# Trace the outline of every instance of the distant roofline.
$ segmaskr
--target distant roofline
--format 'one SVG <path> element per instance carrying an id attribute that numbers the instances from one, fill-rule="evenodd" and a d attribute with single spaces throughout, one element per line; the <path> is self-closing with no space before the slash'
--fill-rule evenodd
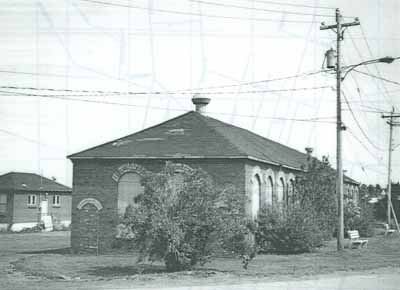
<path id="1" fill-rule="evenodd" d="M 2 178 L 10 175 L 13 181 L 13 176 L 11 175 L 33 175 L 39 178 L 42 178 L 47 180 L 53 183 L 58 186 L 62 187 L 64 188 L 48 190 L 49 189 L 40 189 L 20 188 L 16 188 L 14 183 L 12 187 L 1 187 L 1 190 L 5 190 L 24 191 L 29 191 L 34 192 L 32 191 L 39 192 L 37 191 L 46 192 L 72 192 L 72 188 L 59 182 L 45 176 L 32 172 L 15 171 L 11 171 L 0 175 L 0 178 Z"/>

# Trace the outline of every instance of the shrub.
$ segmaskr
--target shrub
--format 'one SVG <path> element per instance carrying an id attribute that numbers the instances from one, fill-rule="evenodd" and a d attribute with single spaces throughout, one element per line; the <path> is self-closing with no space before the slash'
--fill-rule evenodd
<path id="1" fill-rule="evenodd" d="M 325 239 L 330 239 L 335 230 L 337 223 L 337 212 L 336 185 L 335 171 L 330 166 L 328 159 L 324 156 L 321 161 L 310 157 L 307 164 L 307 172 L 296 177 L 295 190 L 295 195 L 294 199 L 300 206 L 305 211 L 309 212 L 311 216 L 317 217 L 314 221 L 324 236 Z"/>
<path id="2" fill-rule="evenodd" d="M 373 206 L 362 200 L 359 207 L 352 199 L 346 199 L 344 206 L 344 224 L 345 230 L 346 235 L 348 230 L 358 230 L 360 235 L 366 237 L 372 236 L 374 233 L 373 228 L 373 224 L 375 220 L 374 217 L 374 213 Z"/>
<path id="3" fill-rule="evenodd" d="M 168 271 L 176 271 L 189 269 L 198 264 L 203 264 L 223 250 L 233 252 L 245 257 L 249 251 L 246 241 L 246 234 L 248 230 L 245 224 L 243 203 L 239 206 L 241 202 L 238 194 L 232 187 L 228 190 L 218 190 L 214 185 L 211 179 L 203 170 L 186 168 L 181 173 L 182 181 L 179 186 L 173 181 L 176 170 L 174 164 L 168 162 L 161 173 L 149 173 L 141 180 L 145 191 L 135 199 L 136 205 L 131 207 L 126 211 L 123 223 L 126 225 L 119 230 L 120 235 L 131 241 L 140 253 L 139 261 L 146 259 L 152 261 L 163 260 Z"/>
<path id="4" fill-rule="evenodd" d="M 300 207 L 298 204 L 290 207 L 290 209 L 283 207 L 282 208 L 264 207 L 260 212 L 258 219 L 258 226 L 256 234 L 256 238 L 257 244 L 262 252 L 278 253 L 285 254 L 292 254 L 310 252 L 316 248 L 322 246 L 324 235 L 318 225 L 317 220 L 313 213 Z"/>

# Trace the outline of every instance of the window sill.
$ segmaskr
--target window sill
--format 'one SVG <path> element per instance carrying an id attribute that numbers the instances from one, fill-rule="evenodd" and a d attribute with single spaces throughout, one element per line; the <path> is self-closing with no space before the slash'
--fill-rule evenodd
<path id="1" fill-rule="evenodd" d="M 37 205 L 27 205 L 28 208 L 37 208 Z"/>
<path id="2" fill-rule="evenodd" d="M 52 205 L 53 208 L 60 208 L 62 206 L 60 205 Z"/>

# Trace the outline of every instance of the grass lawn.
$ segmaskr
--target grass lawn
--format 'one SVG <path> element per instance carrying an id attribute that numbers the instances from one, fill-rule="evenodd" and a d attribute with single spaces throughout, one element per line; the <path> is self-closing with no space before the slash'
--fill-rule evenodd
<path id="1" fill-rule="evenodd" d="M 132 253 L 92 256 L 88 255 L 84 256 L 70 255 L 65 250 L 58 252 L 30 253 L 13 262 L 14 269 L 25 274 L 48 279 L 79 280 L 99 280 L 122 279 L 135 280 L 141 283 L 156 282 L 194 284 L 201 282 L 233 283 L 238 280 L 245 279 L 269 279 L 276 280 L 331 273 L 342 271 L 360 271 L 386 267 L 400 267 L 400 237 L 397 233 L 387 237 L 381 235 L 369 238 L 368 248 L 358 249 L 346 249 L 342 252 L 336 252 L 336 241 L 330 241 L 325 246 L 314 253 L 295 255 L 258 255 L 250 264 L 247 270 L 243 270 L 240 259 L 228 258 L 219 258 L 210 263 L 190 271 L 175 273 L 165 273 L 163 263 L 136 265 L 137 255 Z"/>

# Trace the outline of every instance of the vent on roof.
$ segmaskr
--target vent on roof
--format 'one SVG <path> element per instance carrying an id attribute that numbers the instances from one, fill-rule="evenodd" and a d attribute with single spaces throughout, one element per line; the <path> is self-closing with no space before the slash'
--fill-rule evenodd
<path id="1" fill-rule="evenodd" d="M 185 129 L 181 128 L 177 129 L 171 129 L 166 132 L 165 133 L 169 135 L 184 135 L 185 131 Z"/>
<path id="2" fill-rule="evenodd" d="M 156 137 L 150 138 L 151 137 L 147 138 L 143 138 L 137 139 L 135 140 L 141 142 L 146 141 L 161 141 L 165 140 L 164 138 L 160 138 Z"/>
<path id="3" fill-rule="evenodd" d="M 24 187 L 26 187 L 28 186 L 24 183 L 20 184 Z"/>
<path id="4" fill-rule="evenodd" d="M 120 146 L 125 145 L 131 142 L 131 140 L 119 140 L 117 141 L 112 143 L 112 146 L 118 146 L 116 147 Z"/>

